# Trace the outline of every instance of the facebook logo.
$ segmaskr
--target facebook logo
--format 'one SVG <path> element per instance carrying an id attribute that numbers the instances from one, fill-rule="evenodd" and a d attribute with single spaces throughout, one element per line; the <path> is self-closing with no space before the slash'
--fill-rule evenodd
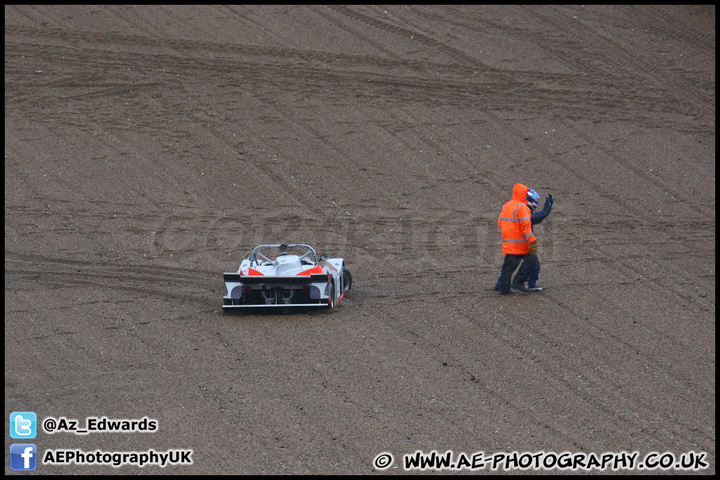
<path id="1" fill-rule="evenodd" d="M 11 438 L 20 439 L 32 439 L 36 437 L 36 430 L 37 420 L 35 412 L 12 412 L 10 416 L 10 434 Z"/>
<path id="2" fill-rule="evenodd" d="M 19 470 L 23 471 L 34 470 L 36 469 L 37 462 L 36 458 L 37 454 L 37 447 L 33 444 L 12 444 L 10 447 L 10 466 L 12 470 Z"/>

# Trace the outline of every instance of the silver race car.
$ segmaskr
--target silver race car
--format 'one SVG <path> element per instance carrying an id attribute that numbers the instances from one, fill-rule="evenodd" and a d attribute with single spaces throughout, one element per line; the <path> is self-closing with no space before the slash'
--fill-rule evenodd
<path id="1" fill-rule="evenodd" d="M 330 258 L 327 254 L 319 258 L 311 246 L 303 244 L 268 244 L 256 246 L 241 263 L 237 272 L 223 273 L 226 291 L 223 301 L 223 309 L 230 309 L 256 307 L 327 307 L 332 308 L 340 302 L 352 285 L 352 276 L 345 266 L 343 258 Z"/>

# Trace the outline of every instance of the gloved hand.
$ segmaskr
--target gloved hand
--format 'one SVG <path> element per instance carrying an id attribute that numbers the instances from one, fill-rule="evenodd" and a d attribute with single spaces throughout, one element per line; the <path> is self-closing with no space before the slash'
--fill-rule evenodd
<path id="1" fill-rule="evenodd" d="M 530 242 L 529 250 L 529 254 L 533 255 L 537 255 L 538 250 L 538 246 L 537 241 L 532 241 L 534 242 Z"/>
<path id="2" fill-rule="evenodd" d="M 552 207 L 553 203 L 552 195 L 548 195 L 546 198 L 544 207 L 548 206 Z"/>

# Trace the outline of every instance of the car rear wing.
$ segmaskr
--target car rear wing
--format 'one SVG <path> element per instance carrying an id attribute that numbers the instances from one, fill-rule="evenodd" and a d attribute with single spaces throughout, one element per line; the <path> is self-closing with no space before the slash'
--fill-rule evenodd
<path id="1" fill-rule="evenodd" d="M 244 285 L 298 285 L 321 282 L 330 283 L 331 279 L 330 275 L 325 273 L 317 274 L 294 276 L 280 276 L 242 275 L 238 273 L 223 273 L 225 283 L 231 282 L 236 283 L 240 283 Z"/>
<path id="2" fill-rule="evenodd" d="M 327 294 L 331 294 L 332 275 L 324 273 L 305 275 L 283 276 L 243 275 L 237 272 L 227 272 L 223 274 L 227 293 L 223 298 L 223 309 L 262 307 L 326 307 L 333 306 Z M 250 295 L 250 301 L 240 300 L 246 295 Z"/>

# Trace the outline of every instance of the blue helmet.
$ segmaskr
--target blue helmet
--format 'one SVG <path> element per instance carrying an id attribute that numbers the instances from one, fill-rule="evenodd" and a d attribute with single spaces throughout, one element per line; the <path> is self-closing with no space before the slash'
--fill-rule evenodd
<path id="1" fill-rule="evenodd" d="M 534 209 L 538 207 L 538 202 L 540 198 L 540 195 L 533 189 L 528 189 L 528 191 L 526 199 L 527 203 L 530 208 Z"/>

